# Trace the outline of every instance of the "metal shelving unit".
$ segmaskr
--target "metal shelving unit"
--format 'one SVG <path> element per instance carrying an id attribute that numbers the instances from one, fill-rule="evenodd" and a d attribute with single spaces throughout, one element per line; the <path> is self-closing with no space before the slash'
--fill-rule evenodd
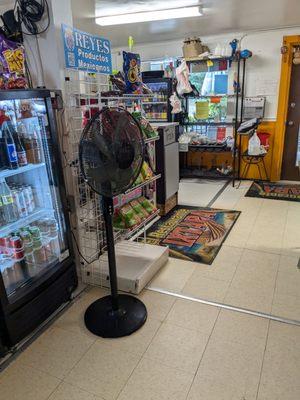
<path id="1" fill-rule="evenodd" d="M 237 66 L 237 70 L 236 87 L 240 89 L 233 94 L 226 94 L 222 95 L 218 94 L 214 95 L 185 96 L 186 106 L 186 110 L 188 110 L 188 103 L 189 99 L 219 98 L 235 98 L 234 110 L 235 108 L 234 116 L 232 121 L 217 121 L 219 122 L 205 120 L 201 121 L 184 121 L 184 125 L 188 127 L 194 126 L 213 127 L 221 127 L 223 126 L 228 127 L 232 126 L 233 128 L 234 144 L 232 154 L 233 161 L 232 162 L 233 171 L 231 176 L 225 176 L 232 180 L 233 186 L 235 185 L 235 181 L 240 179 L 241 159 L 241 138 L 237 134 L 237 130 L 240 124 L 243 120 L 244 93 L 245 87 L 246 59 L 241 59 L 238 53 L 234 58 L 230 57 L 214 57 L 202 59 L 198 58 L 194 58 L 186 59 L 188 65 L 207 63 L 209 61 L 215 62 L 222 61 L 226 61 L 229 69 L 234 61 Z M 195 149 L 195 147 L 191 147 L 191 149 Z"/>

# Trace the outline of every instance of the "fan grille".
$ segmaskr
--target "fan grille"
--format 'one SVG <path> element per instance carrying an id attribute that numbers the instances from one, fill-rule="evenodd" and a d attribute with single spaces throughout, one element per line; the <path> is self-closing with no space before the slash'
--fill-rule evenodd
<path id="1" fill-rule="evenodd" d="M 85 179 L 95 192 L 103 196 L 110 197 L 123 193 L 131 187 L 137 178 L 140 172 L 144 158 L 144 143 L 142 131 L 139 125 L 129 112 L 124 109 L 116 107 L 117 108 L 104 108 L 95 114 L 89 122 L 83 132 L 79 148 L 79 155 L 81 168 Z"/>

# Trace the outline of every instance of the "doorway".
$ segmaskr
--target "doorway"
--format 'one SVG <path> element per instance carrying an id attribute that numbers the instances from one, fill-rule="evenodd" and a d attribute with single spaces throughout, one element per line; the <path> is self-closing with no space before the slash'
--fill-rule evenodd
<path id="1" fill-rule="evenodd" d="M 300 181 L 300 168 L 299 170 L 300 162 L 300 65 L 292 65 L 291 75 L 290 90 L 288 107 L 287 118 L 287 122 L 285 136 L 283 156 L 281 176 L 281 180 Z"/>

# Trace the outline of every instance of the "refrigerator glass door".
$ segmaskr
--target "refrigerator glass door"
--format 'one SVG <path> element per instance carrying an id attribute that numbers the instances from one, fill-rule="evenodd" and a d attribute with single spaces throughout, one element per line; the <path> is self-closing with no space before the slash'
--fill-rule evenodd
<path id="1" fill-rule="evenodd" d="M 46 102 L 44 98 L 21 100 L 0 100 L 0 147 L 1 153 L 0 176 L 0 267 L 3 281 L 9 301 L 23 289 L 30 286 L 59 265 L 61 261 L 69 256 L 66 235 L 66 226 L 60 196 L 56 172 L 58 168 L 55 164 L 51 134 L 47 113 Z"/>
<path id="2" fill-rule="evenodd" d="M 153 91 L 154 97 L 147 98 L 143 103 L 143 108 L 146 114 L 147 119 L 151 120 L 160 121 L 168 121 L 168 104 L 169 90 L 169 86 L 167 81 L 163 82 L 146 82 L 147 86 Z"/>

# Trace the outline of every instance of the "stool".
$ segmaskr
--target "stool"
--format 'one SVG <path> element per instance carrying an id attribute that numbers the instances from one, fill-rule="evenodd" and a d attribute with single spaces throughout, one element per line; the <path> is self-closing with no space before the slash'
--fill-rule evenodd
<path id="1" fill-rule="evenodd" d="M 244 169 L 241 175 L 241 178 L 246 177 L 248 173 L 251 166 L 252 165 L 256 165 L 258 169 L 260 180 L 264 180 L 263 179 L 261 171 L 261 165 L 263 168 L 266 180 L 269 180 L 265 164 L 264 159 L 267 153 L 262 154 L 253 156 L 248 154 L 248 151 L 245 151 L 242 155 L 242 159 L 245 163 L 246 164 Z"/>

